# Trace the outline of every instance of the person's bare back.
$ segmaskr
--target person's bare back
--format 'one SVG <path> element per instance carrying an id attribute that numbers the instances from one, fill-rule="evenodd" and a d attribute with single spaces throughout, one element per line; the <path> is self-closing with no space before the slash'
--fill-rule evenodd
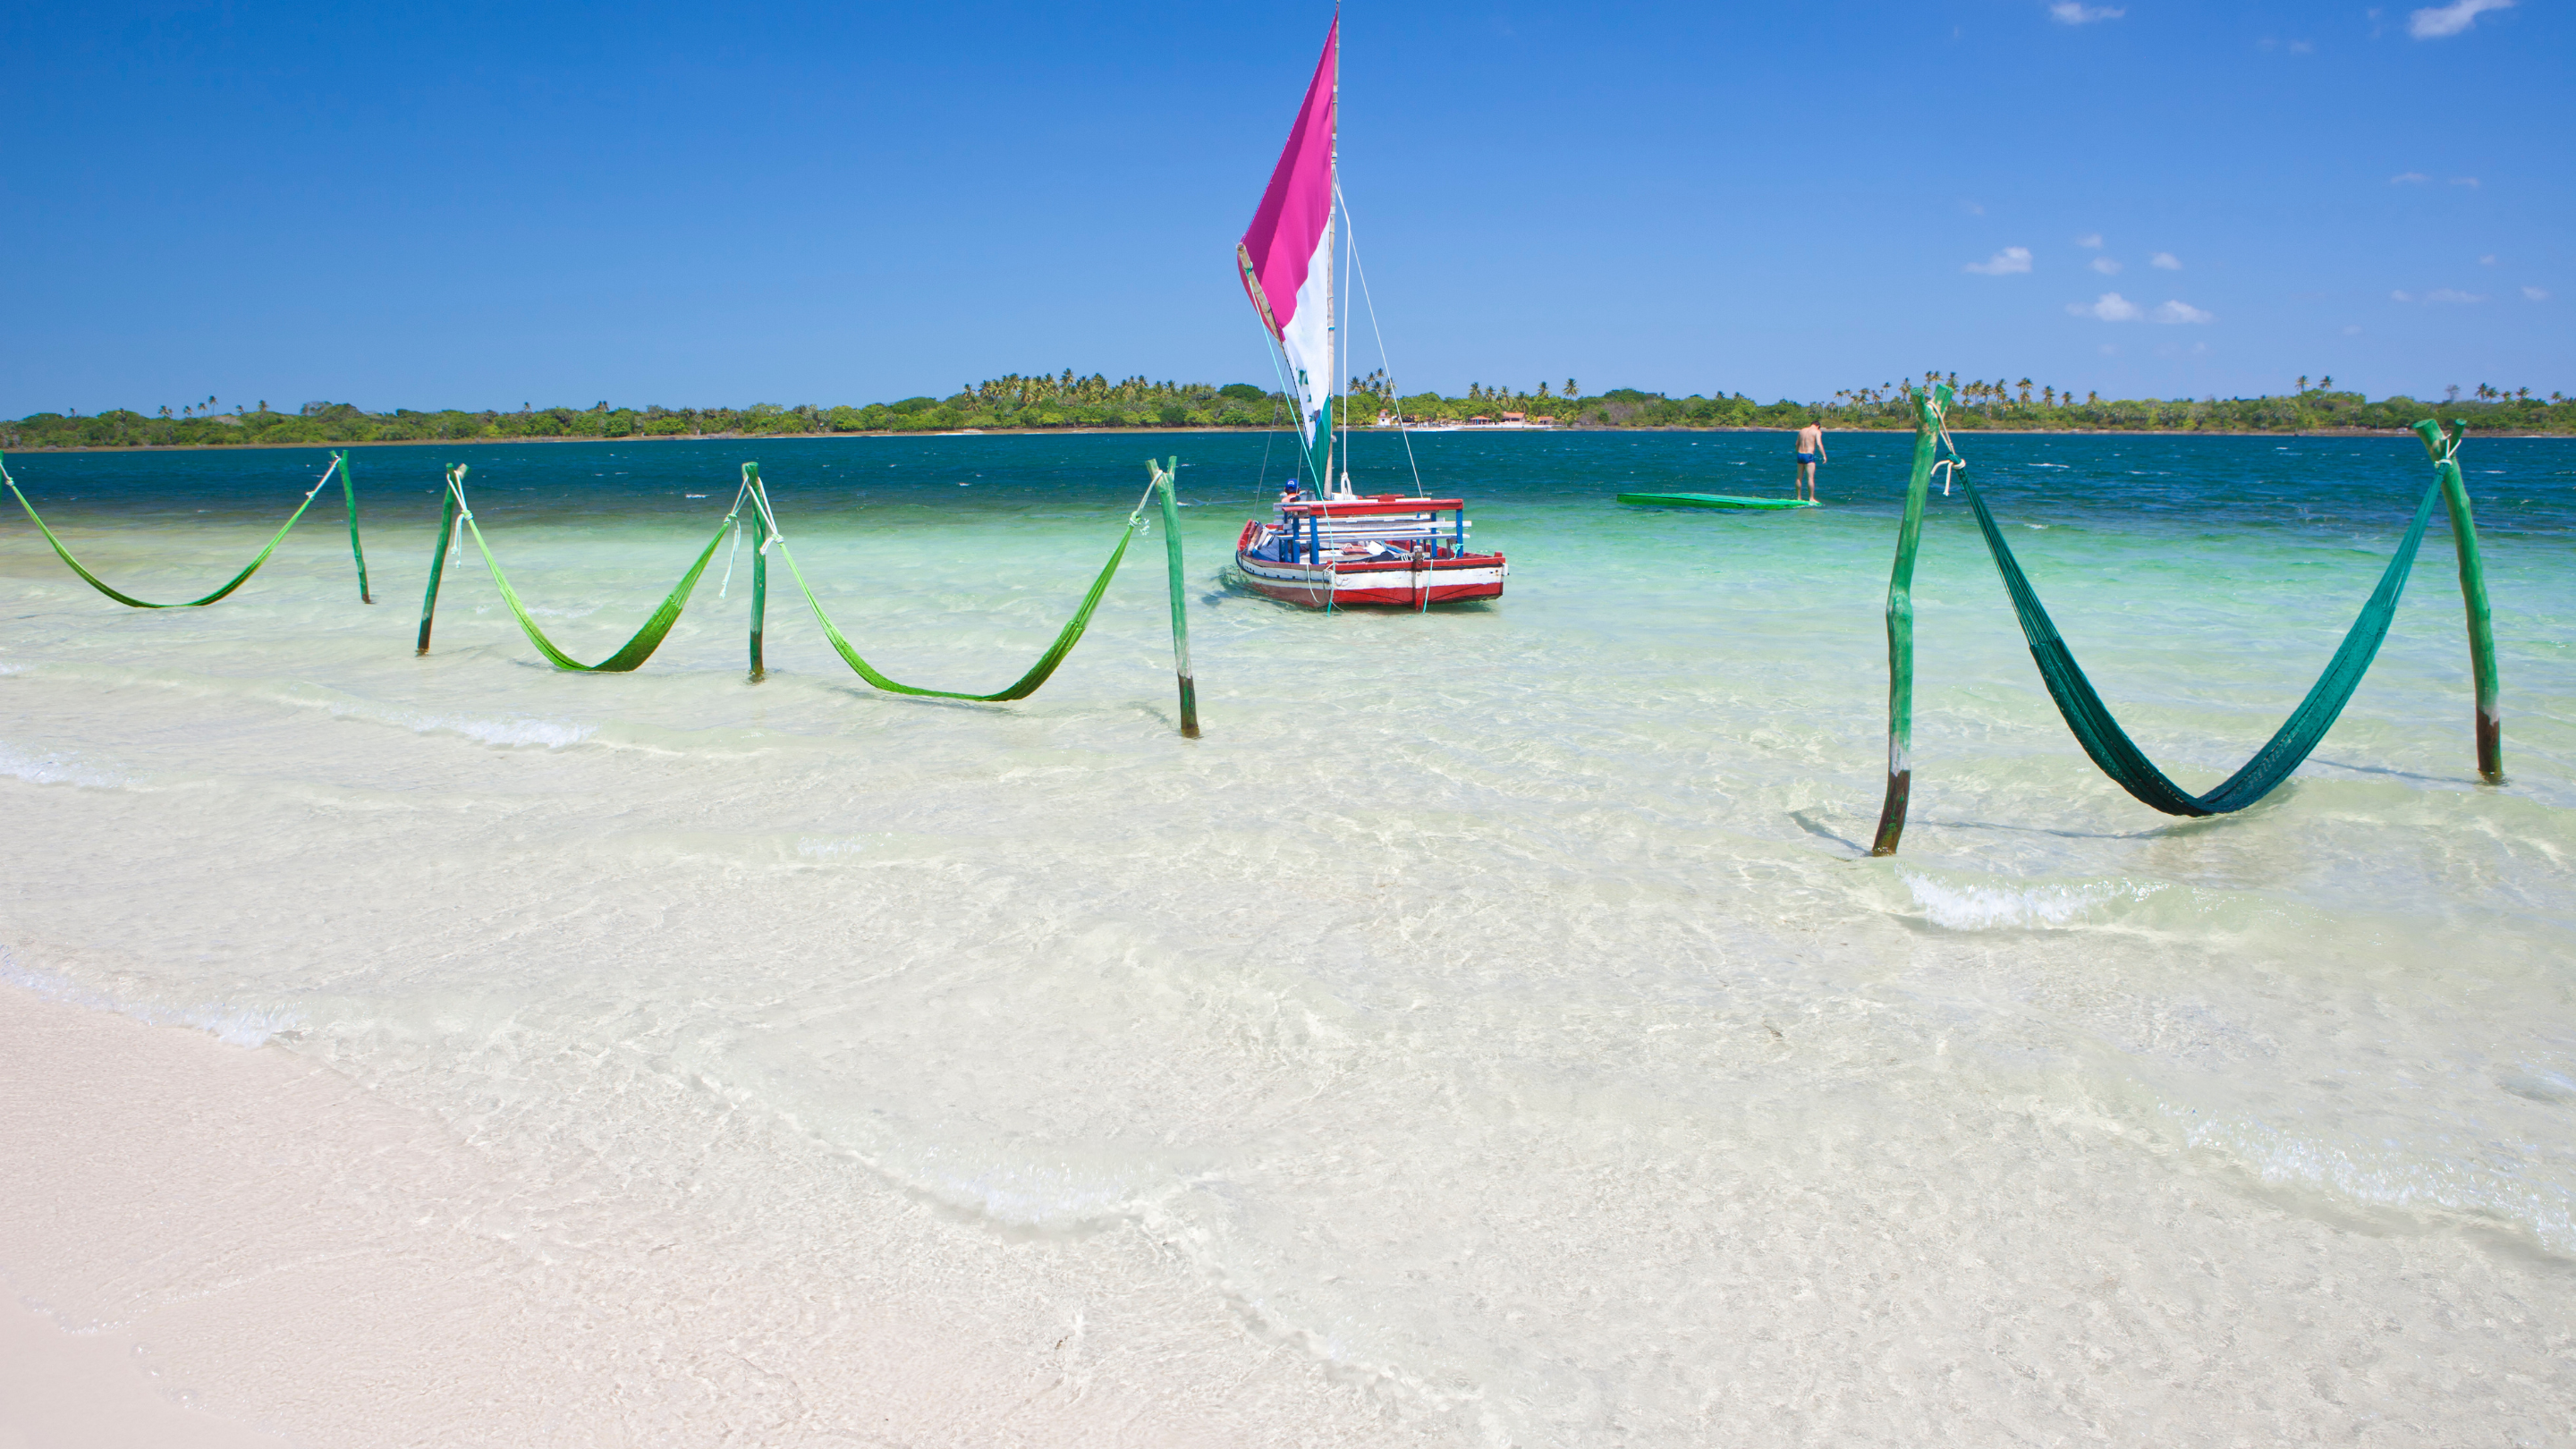
<path id="1" fill-rule="evenodd" d="M 1796 440 L 1797 496 L 1802 501 L 1816 502 L 1816 468 L 1827 459 L 1819 420 L 1812 420 L 1798 431 Z"/>

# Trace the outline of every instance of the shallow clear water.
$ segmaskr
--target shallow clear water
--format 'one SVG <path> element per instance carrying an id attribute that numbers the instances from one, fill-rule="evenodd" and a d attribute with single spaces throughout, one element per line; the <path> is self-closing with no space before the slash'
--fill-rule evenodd
<path id="1" fill-rule="evenodd" d="M 1152 452 L 1180 454 L 1204 740 L 1176 738 L 1159 538 L 1136 547 L 1080 650 L 1034 700 L 985 707 L 877 695 L 839 665 L 783 577 L 772 581 L 764 684 L 742 680 L 746 564 L 719 599 L 720 564 L 659 656 L 632 676 L 557 674 L 520 637 L 471 551 L 452 558 L 431 656 L 411 653 L 443 455 L 409 447 L 355 451 L 377 606 L 358 605 L 332 497 L 237 597 L 209 610 L 126 611 L 89 592 L 22 526 L 0 541 L 1 946 L 15 980 L 304 1052 L 450 1122 L 557 1193 L 517 1231 L 615 1253 L 678 1231 L 831 1257 L 838 1176 L 856 1168 L 1011 1242 L 1140 1243 L 1245 1335 L 1333 1363 L 1402 1421 L 1486 1443 L 1990 1441 L 2154 1429 L 2179 1443 L 2271 1434 L 2563 1434 L 2576 1385 L 2576 966 L 2576 443 L 2473 438 L 2464 455 L 2485 541 L 2504 684 L 2507 785 L 2476 785 L 2459 598 L 2438 520 L 2387 646 L 2341 722 L 2290 786 L 2241 816 L 2186 823 L 2151 814 L 2093 771 L 2043 693 L 1961 499 L 1934 498 L 1919 581 L 1915 801 L 1901 857 L 1867 859 L 1884 764 L 1883 590 L 1909 437 L 1835 436 L 1818 511 L 1752 517 L 1618 508 L 1620 488 L 1787 493 L 1786 439 L 1765 434 L 1417 438 L 1425 485 L 1460 493 L 1515 575 L 1497 606 L 1324 617 L 1228 591 L 1220 565 L 1262 486 L 1263 439 L 1182 435 L 457 448 L 485 531 L 544 626 L 579 656 L 608 654 L 691 559 L 756 457 L 807 575 L 871 661 L 915 684 L 995 689 L 1037 655 L 1113 542 Z M 2268 736 L 2342 636 L 2431 474 L 2412 440 L 1969 436 L 1960 442 L 2074 650 L 2140 742 L 2186 786 L 2206 789 Z M 17 457 L 11 471 L 87 562 L 131 593 L 185 598 L 239 566 L 320 469 L 319 452 Z M 1407 486 L 1394 440 L 1366 438 L 1362 489 Z"/>

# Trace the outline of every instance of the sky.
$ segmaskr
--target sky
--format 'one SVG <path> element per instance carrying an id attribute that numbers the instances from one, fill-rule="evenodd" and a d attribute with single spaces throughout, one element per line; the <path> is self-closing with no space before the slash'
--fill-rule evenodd
<path id="1" fill-rule="evenodd" d="M 1271 385 L 1271 365 L 1232 262 L 1333 15 L 1328 4 L 614 5 L 27 4 L 0 7 L 0 48 L 13 62 L 0 120 L 0 413 L 323 401 L 410 408 L 865 403 L 1038 371 Z M 1562 385 L 1811 400 L 1932 370 L 2130 397 L 2279 394 L 2305 375 L 2378 396 L 2490 385 L 2576 392 L 2576 29 L 2567 0 L 2462 0 L 2434 7 L 1997 0 L 1801 4 L 1355 4 L 1344 14 L 1341 175 L 1375 313 L 1353 308 L 1347 371 L 1388 364 L 1402 391 Z"/>

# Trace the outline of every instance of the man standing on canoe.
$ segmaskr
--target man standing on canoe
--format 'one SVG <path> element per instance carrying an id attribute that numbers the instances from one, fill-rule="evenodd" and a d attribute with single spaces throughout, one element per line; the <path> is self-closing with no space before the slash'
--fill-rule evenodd
<path id="1" fill-rule="evenodd" d="M 1821 419 L 1809 421 L 1797 434 L 1796 451 L 1798 498 L 1806 502 L 1816 502 L 1816 467 L 1827 460 L 1822 439 Z"/>

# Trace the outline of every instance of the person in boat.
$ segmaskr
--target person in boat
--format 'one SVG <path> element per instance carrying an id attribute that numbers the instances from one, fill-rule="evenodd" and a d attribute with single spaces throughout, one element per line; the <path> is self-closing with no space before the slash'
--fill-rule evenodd
<path id="1" fill-rule="evenodd" d="M 1821 418 L 1815 418 L 1799 430 L 1796 438 L 1797 494 L 1800 501 L 1816 502 L 1816 468 L 1827 460 L 1822 437 Z"/>
<path id="2" fill-rule="evenodd" d="M 1301 482 L 1292 479 L 1283 488 L 1279 501 L 1282 505 L 1302 501 L 1304 494 Z"/>

